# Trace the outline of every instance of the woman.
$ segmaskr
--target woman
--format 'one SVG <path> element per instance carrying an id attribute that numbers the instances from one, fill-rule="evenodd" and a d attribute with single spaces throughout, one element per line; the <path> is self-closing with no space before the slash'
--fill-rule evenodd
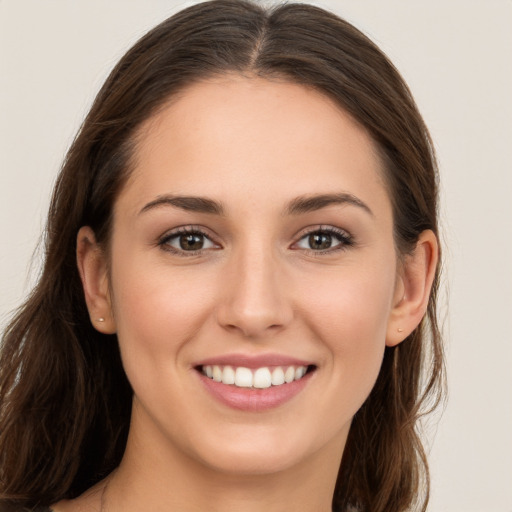
<path id="1" fill-rule="evenodd" d="M 4 509 L 49 507 L 54 511 L 227 510 L 384 511 L 425 510 L 428 497 L 428 468 L 415 424 L 427 405 L 439 399 L 443 352 L 435 316 L 440 253 L 437 242 L 437 174 L 429 134 L 402 79 L 381 51 L 354 27 L 317 7 L 293 4 L 267 9 L 246 1 L 216 0 L 187 8 L 149 32 L 123 57 L 104 85 L 69 152 L 55 189 L 48 221 L 46 263 L 39 283 L 4 335 L 0 367 L 0 487 Z"/>

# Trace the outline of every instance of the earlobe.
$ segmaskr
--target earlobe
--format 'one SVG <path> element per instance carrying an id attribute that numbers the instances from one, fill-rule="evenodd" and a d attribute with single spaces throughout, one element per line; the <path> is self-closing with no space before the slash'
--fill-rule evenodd
<path id="1" fill-rule="evenodd" d="M 395 346 L 402 342 L 418 326 L 425 314 L 428 304 L 431 290 L 437 267 L 439 250 L 436 235 L 430 230 L 425 230 L 420 235 L 413 253 L 406 256 L 400 270 L 399 280 L 395 293 L 395 302 L 389 319 L 386 340 L 386 346 Z"/>
<path id="2" fill-rule="evenodd" d="M 83 287 L 85 298 L 91 321 L 97 331 L 107 334 L 112 334 L 116 332 L 116 327 L 112 312 L 108 273 L 108 267 L 105 253 L 98 244 L 93 230 L 90 227 L 86 226 L 80 229 L 77 236 L 77 264 Z"/>

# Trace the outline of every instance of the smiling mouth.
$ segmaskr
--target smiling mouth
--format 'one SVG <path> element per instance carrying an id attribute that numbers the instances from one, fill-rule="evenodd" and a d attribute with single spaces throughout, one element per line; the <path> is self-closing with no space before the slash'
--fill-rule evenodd
<path id="1" fill-rule="evenodd" d="M 302 366 L 296 365 L 283 366 L 261 367 L 252 369 L 242 366 L 236 367 L 228 365 L 206 365 L 195 367 L 201 374 L 214 381 L 220 383 L 240 388 L 261 389 L 266 389 L 272 387 L 282 386 L 300 380 L 306 375 L 312 372 L 316 369 L 315 365 Z"/>

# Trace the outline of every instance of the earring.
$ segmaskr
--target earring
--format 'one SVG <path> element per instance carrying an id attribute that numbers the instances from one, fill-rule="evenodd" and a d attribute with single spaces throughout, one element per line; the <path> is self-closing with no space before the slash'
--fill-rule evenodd
<path id="1" fill-rule="evenodd" d="M 403 332 L 403 329 L 402 328 L 398 328 L 397 331 L 399 332 Z"/>
<path id="2" fill-rule="evenodd" d="M 101 317 L 96 320 L 99 322 L 104 322 L 105 320 L 105 318 Z"/>

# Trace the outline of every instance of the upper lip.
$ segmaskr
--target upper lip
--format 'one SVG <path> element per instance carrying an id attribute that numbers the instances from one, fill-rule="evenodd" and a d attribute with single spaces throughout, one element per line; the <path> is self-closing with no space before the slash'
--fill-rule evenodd
<path id="1" fill-rule="evenodd" d="M 314 364 L 312 362 L 280 354 L 265 354 L 253 355 L 232 353 L 213 357 L 202 360 L 194 364 L 193 367 L 208 366 L 213 366 L 215 365 L 222 366 L 245 367 L 250 369 L 254 369 L 262 367 L 275 366 L 309 366 Z"/>

